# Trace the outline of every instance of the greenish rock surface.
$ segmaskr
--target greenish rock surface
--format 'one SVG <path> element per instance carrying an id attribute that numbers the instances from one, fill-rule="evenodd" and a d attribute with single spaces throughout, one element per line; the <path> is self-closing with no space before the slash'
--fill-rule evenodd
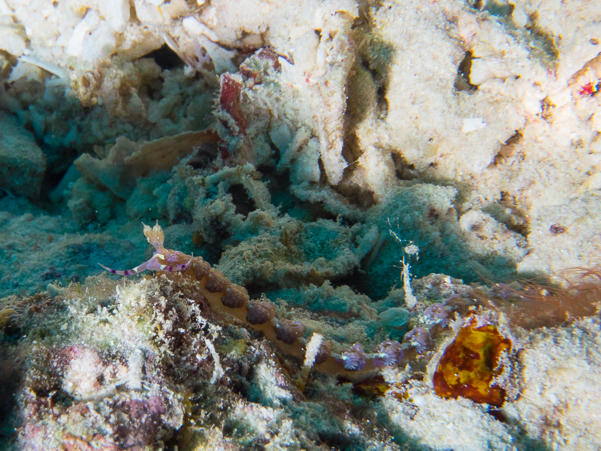
<path id="1" fill-rule="evenodd" d="M 0 111 L 0 186 L 15 195 L 35 198 L 39 196 L 46 167 L 46 158 L 32 134 L 22 128 L 15 117 Z"/>

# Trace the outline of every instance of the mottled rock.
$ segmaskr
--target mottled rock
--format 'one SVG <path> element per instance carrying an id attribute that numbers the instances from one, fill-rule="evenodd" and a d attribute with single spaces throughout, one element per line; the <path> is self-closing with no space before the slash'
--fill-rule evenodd
<path id="1" fill-rule="evenodd" d="M 0 111 L 0 188 L 4 188 L 16 195 L 20 195 L 32 198 L 39 196 L 41 185 L 46 167 L 46 157 L 36 143 L 32 134 L 19 126 L 15 117 Z"/>

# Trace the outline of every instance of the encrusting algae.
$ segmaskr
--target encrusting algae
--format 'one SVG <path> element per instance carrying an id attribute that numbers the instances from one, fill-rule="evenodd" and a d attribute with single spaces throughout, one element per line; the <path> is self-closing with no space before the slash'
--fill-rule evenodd
<path id="1" fill-rule="evenodd" d="M 511 341 L 501 335 L 496 326 L 491 324 L 478 325 L 474 319 L 461 329 L 455 339 L 446 349 L 439 363 L 433 378 L 433 383 L 437 394 L 444 398 L 463 396 L 479 403 L 486 403 L 492 406 L 499 407 L 504 403 L 506 394 L 504 389 L 495 383 L 495 377 L 504 372 L 501 363 L 503 354 L 511 351 Z"/>

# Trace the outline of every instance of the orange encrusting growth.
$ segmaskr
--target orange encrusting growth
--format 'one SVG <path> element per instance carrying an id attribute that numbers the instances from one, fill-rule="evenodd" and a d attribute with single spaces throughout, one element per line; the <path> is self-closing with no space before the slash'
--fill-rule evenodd
<path id="1" fill-rule="evenodd" d="M 503 369 L 500 361 L 502 353 L 511 351 L 511 341 L 503 336 L 494 325 L 477 326 L 473 319 L 468 325 L 462 328 L 455 339 L 446 349 L 438 365 L 433 378 L 434 387 L 437 394 L 444 398 L 450 398 L 465 397 L 479 403 L 487 403 L 493 406 L 499 407 L 505 402 L 505 390 L 501 387 L 494 383 L 494 378 L 502 373 Z"/>

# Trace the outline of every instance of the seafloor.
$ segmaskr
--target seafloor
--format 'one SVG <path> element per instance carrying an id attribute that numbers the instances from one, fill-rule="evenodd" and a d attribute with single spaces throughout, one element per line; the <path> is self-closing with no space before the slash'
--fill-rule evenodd
<path id="1" fill-rule="evenodd" d="M 597 0 L 278 0 L 0 0 L 0 450 L 584 450 L 601 450 L 601 6 Z"/>

